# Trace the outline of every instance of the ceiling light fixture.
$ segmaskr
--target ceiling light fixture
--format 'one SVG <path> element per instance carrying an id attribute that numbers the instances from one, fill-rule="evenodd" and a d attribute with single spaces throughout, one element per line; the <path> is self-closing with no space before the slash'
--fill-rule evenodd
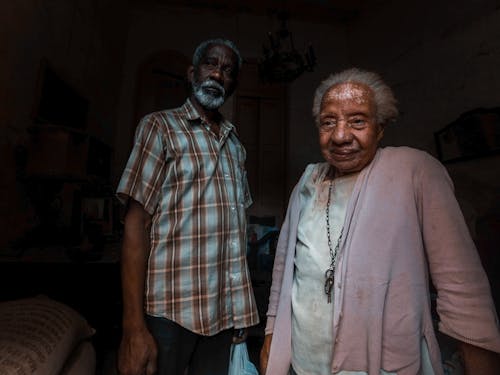
<path id="1" fill-rule="evenodd" d="M 259 62 L 259 73 L 262 80 L 269 83 L 278 82 L 286 83 L 294 80 L 306 71 L 312 72 L 316 64 L 316 57 L 312 45 L 309 45 L 303 54 L 295 50 L 292 33 L 287 29 L 288 13 L 284 11 L 276 12 L 277 17 L 281 22 L 281 26 L 279 30 L 274 33 L 268 32 L 269 44 L 263 44 L 263 57 Z"/>

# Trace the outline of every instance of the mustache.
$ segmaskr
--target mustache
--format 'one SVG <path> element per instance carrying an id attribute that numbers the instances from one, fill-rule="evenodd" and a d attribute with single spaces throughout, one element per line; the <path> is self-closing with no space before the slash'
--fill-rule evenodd
<path id="1" fill-rule="evenodd" d="M 200 84 L 200 88 L 202 89 L 209 88 L 219 90 L 223 97 L 225 94 L 225 90 L 223 86 L 214 80 L 208 79 L 206 80 Z"/>

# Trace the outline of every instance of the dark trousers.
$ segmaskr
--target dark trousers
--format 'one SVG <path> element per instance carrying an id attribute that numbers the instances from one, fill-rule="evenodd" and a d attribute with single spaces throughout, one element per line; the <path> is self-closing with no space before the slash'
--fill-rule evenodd
<path id="1" fill-rule="evenodd" d="M 204 336 L 196 334 L 182 327 L 169 319 L 149 316 L 146 316 L 146 322 L 151 333 L 155 339 L 158 346 L 158 368 L 157 375 L 227 375 L 228 370 L 230 349 L 234 330 L 232 328 L 221 332 L 213 336 Z"/>

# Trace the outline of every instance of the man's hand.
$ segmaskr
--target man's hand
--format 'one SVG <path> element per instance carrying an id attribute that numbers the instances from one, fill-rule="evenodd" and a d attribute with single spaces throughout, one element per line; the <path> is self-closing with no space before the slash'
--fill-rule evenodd
<path id="1" fill-rule="evenodd" d="M 235 344 L 238 344 L 244 342 L 246 339 L 248 335 L 248 331 L 247 328 L 241 328 L 239 329 L 234 329 L 233 341 L 231 341 Z"/>
<path id="2" fill-rule="evenodd" d="M 150 252 L 149 238 L 151 217 L 144 209 L 140 203 L 130 199 L 125 218 L 124 235 L 121 258 L 121 273 L 123 300 L 123 335 L 118 354 L 118 367 L 120 375 L 152 375 L 156 370 L 157 362 L 157 346 L 144 321 L 143 303 L 144 299 L 144 287 L 146 275 L 147 262 Z"/>
<path id="3" fill-rule="evenodd" d="M 157 346 L 155 340 L 147 329 L 145 328 L 132 333 L 124 333 L 120 346 L 118 356 L 118 370 L 120 375 L 152 375 L 156 372 L 157 362 Z"/>
<path id="4" fill-rule="evenodd" d="M 265 336 L 263 344 L 260 353 L 260 373 L 263 375 L 266 373 L 267 366 L 269 357 L 270 348 L 272 340 L 272 334 L 269 334 Z"/>

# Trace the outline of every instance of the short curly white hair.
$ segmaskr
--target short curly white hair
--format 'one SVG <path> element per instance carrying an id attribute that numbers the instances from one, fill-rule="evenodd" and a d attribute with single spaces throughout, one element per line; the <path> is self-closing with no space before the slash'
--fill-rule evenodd
<path id="1" fill-rule="evenodd" d="M 209 47 L 215 45 L 223 45 L 231 49 L 234 53 L 236 57 L 238 70 L 240 69 L 243 62 L 243 60 L 239 51 L 235 44 L 231 41 L 227 39 L 221 38 L 215 38 L 213 39 L 205 40 L 198 45 L 195 50 L 193 54 L 192 64 L 195 68 L 199 65 L 208 48 Z"/>
<path id="2" fill-rule="evenodd" d="M 398 116 L 397 101 L 394 96 L 392 89 L 387 85 L 377 73 L 366 71 L 356 68 L 351 68 L 331 75 L 321 83 L 315 91 L 312 112 L 314 118 L 317 125 L 319 124 L 319 115 L 323 98 L 330 88 L 336 85 L 346 83 L 358 83 L 369 87 L 373 94 L 376 110 L 376 119 L 377 123 L 383 126 L 395 121 Z"/>

